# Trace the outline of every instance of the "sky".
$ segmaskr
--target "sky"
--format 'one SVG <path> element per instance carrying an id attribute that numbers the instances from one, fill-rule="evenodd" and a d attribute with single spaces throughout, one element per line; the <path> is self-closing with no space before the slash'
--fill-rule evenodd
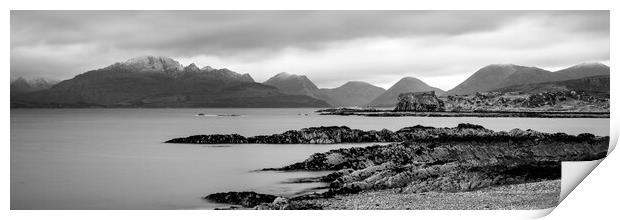
<path id="1" fill-rule="evenodd" d="M 200 67 L 226 68 L 241 73 L 249 73 L 259 83 L 280 72 L 305 75 L 321 88 L 333 88 L 350 81 L 364 81 L 387 89 L 403 77 L 417 77 L 432 86 L 447 90 L 457 85 L 479 69 L 490 64 L 513 64 L 538 67 L 553 71 L 585 62 L 601 62 L 609 66 L 610 52 L 610 28 L 609 11 L 11 11 L 10 39 L 11 77 L 69 79 L 78 74 L 144 55 L 169 56 L 186 66 L 194 62 Z"/>

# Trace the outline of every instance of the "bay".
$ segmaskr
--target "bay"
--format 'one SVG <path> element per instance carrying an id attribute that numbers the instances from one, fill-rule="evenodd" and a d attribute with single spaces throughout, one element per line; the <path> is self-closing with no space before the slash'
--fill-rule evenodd
<path id="1" fill-rule="evenodd" d="M 315 109 L 291 108 L 272 109 L 11 109 L 11 209 L 209 209 L 222 205 L 205 202 L 200 198 L 211 193 L 226 191 L 251 191 L 290 196 L 322 185 L 317 183 L 307 184 L 291 184 L 285 182 L 294 178 L 324 175 L 324 172 L 254 172 L 258 169 L 283 166 L 306 159 L 311 154 L 345 147 L 366 146 L 371 144 L 296 145 L 245 144 L 235 145 L 191 145 L 162 143 L 168 139 L 198 134 L 221 134 L 236 133 L 247 136 L 278 133 L 289 130 L 315 126 L 345 125 L 354 128 L 366 130 L 387 128 L 394 131 L 407 126 L 421 125 L 440 127 L 453 127 L 460 123 L 478 124 L 493 130 L 530 129 L 546 132 L 564 132 L 569 134 L 590 133 L 604 136 L 609 135 L 609 119 L 583 118 L 544 118 L 388 117 L 324 116 L 314 113 Z"/>

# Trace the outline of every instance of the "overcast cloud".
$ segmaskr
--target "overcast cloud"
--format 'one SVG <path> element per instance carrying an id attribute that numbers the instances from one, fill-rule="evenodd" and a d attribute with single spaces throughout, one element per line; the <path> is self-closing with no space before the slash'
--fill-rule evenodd
<path id="1" fill-rule="evenodd" d="M 67 79 L 86 71 L 99 68 L 137 56 L 150 55 L 170 56 L 185 65 L 195 62 L 200 67 L 208 65 L 217 68 L 228 68 L 239 73 L 249 73 L 260 83 L 279 72 L 305 74 L 320 87 L 335 87 L 351 80 L 360 80 L 387 88 L 404 76 L 418 77 L 431 85 L 447 90 L 455 86 L 482 66 L 495 63 L 511 63 L 555 70 L 584 62 L 609 62 L 609 11 L 604 11 L 11 11 L 11 77 L 43 77 L 57 79 Z"/>

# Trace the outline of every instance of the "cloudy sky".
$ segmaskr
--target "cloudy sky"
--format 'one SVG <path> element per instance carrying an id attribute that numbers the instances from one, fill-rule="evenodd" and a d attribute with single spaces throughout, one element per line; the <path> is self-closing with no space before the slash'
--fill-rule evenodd
<path id="1" fill-rule="evenodd" d="M 554 70 L 585 62 L 602 62 L 608 65 L 610 56 L 609 11 L 11 11 L 11 77 L 67 79 L 86 71 L 99 68 L 137 56 L 150 55 L 170 56 L 185 65 L 195 62 L 200 67 L 208 65 L 217 68 L 227 68 L 240 73 L 250 73 L 259 83 L 280 72 L 286 72 L 306 75 L 320 87 L 332 88 L 351 80 L 365 81 L 386 88 L 405 76 L 417 77 L 431 85 L 446 90 L 455 86 L 481 67 L 495 63 L 510 63 Z"/>

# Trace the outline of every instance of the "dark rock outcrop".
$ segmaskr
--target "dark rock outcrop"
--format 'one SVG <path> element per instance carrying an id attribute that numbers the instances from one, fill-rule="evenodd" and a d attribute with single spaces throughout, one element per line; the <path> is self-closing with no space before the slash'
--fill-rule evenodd
<path id="1" fill-rule="evenodd" d="M 313 210 L 322 209 L 322 207 L 312 203 L 305 202 L 304 200 L 310 198 L 317 198 L 316 196 L 312 197 L 311 194 L 303 196 L 290 198 L 279 197 L 274 195 L 263 194 L 247 191 L 245 192 L 228 192 L 211 194 L 203 198 L 211 202 L 224 203 L 235 205 L 240 205 L 246 208 L 251 208 L 259 210 Z M 229 208 L 217 208 L 226 210 L 233 209 L 240 209 L 240 207 L 232 206 Z M 316 195 L 322 198 L 322 195 Z"/>
<path id="2" fill-rule="evenodd" d="M 509 132 L 494 132 L 486 133 L 480 132 L 479 136 L 462 134 L 449 136 L 438 135 L 427 139 L 410 136 L 410 141 L 385 145 L 375 145 L 367 147 L 360 147 L 331 150 L 325 153 L 314 154 L 304 161 L 280 168 L 280 170 L 329 170 L 352 169 L 357 170 L 389 162 L 399 165 L 403 165 L 411 163 L 436 164 L 451 161 L 472 162 L 489 164 L 508 159 L 522 163 L 542 161 L 574 161 L 599 159 L 605 157 L 609 137 L 591 137 L 585 134 L 577 136 L 562 134 L 548 134 L 531 131 L 524 131 L 516 129 Z"/>
<path id="3" fill-rule="evenodd" d="M 462 124 L 455 128 L 437 128 L 418 126 L 405 128 L 397 131 L 406 142 L 386 145 L 331 150 L 327 152 L 314 154 L 304 161 L 280 168 L 277 170 L 338 170 L 320 179 L 331 184 L 328 194 L 356 193 L 361 191 L 394 188 L 400 188 L 404 191 L 411 192 L 439 191 L 450 192 L 473 190 L 490 186 L 529 182 L 560 178 L 561 169 L 560 165 L 561 161 L 578 161 L 599 159 L 606 157 L 609 137 L 597 137 L 591 134 L 569 135 L 562 133 L 549 134 L 528 130 L 513 129 L 509 132 L 494 132 L 478 125 Z"/>
<path id="4" fill-rule="evenodd" d="M 253 143 L 276 144 L 322 144 L 345 143 L 380 142 L 392 142 L 402 140 L 392 132 L 386 129 L 379 131 L 363 131 L 358 129 L 354 129 L 344 126 L 331 126 L 325 127 L 312 127 L 299 130 L 291 130 L 281 134 L 267 135 L 262 135 L 251 137 L 245 137 L 237 134 L 227 135 L 197 135 L 184 138 L 177 138 L 165 142 L 168 143 L 181 143 L 204 144 Z"/>
<path id="5" fill-rule="evenodd" d="M 248 192 L 227 192 L 211 194 L 203 198 L 206 200 L 219 203 L 225 203 L 237 205 L 241 205 L 245 207 L 254 207 L 263 203 L 272 203 L 277 197 L 277 196 L 252 192 L 246 191 Z"/>
<path id="6" fill-rule="evenodd" d="M 304 161 L 280 168 L 277 170 L 339 170 L 331 174 L 324 176 L 322 180 L 331 184 L 326 195 L 354 193 L 367 190 L 398 188 L 405 192 L 424 192 L 429 191 L 452 192 L 474 190 L 491 186 L 539 181 L 560 178 L 561 168 L 561 161 L 579 161 L 600 159 L 606 157 L 609 137 L 597 137 L 591 134 L 569 135 L 561 133 L 550 134 L 529 130 L 525 131 L 517 129 L 507 132 L 494 132 L 475 125 L 464 124 L 451 131 L 461 130 L 459 132 L 449 133 L 444 131 L 438 135 L 422 138 L 414 134 L 427 130 L 427 135 L 437 128 L 417 126 L 404 129 L 412 133 L 404 143 L 332 150 L 327 152 L 314 154 Z"/>
<path id="7" fill-rule="evenodd" d="M 426 112 L 433 112 L 444 111 L 444 105 L 443 101 L 437 98 L 434 91 L 429 91 L 427 92 L 419 92 L 403 93 L 398 96 L 398 102 L 396 107 L 393 111 L 403 111 Z"/>
<path id="8" fill-rule="evenodd" d="M 463 137 L 475 137 L 481 135 L 486 135 L 493 132 L 478 125 L 460 124 L 454 128 L 442 128 L 426 127 L 419 125 L 411 127 L 406 127 L 395 132 L 385 129 L 379 131 L 373 130 L 365 131 L 344 126 L 326 126 L 305 128 L 300 130 L 293 130 L 287 131 L 281 134 L 265 135 L 246 137 L 236 134 L 230 134 L 224 135 L 220 134 L 208 135 L 197 135 L 181 138 L 177 138 L 166 141 L 166 143 L 208 144 L 224 144 L 247 143 L 272 144 L 323 144 L 346 143 L 394 142 L 399 142 L 409 140 L 426 139 L 440 136 Z"/>

